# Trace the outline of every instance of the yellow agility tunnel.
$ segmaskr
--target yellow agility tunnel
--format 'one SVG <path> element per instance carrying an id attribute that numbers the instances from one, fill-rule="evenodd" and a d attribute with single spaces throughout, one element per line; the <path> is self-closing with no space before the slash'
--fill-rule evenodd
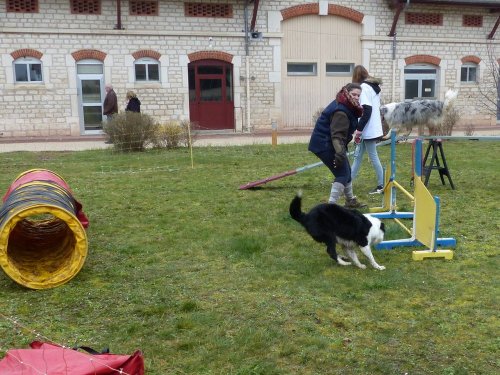
<path id="1" fill-rule="evenodd" d="M 67 183 L 56 173 L 43 169 L 33 169 L 20 174 L 11 185 L 3 198 L 3 203 L 0 209 L 0 265 L 5 273 L 17 283 L 32 289 L 48 289 L 64 284 L 74 277 L 82 268 L 86 258 L 88 249 L 86 229 L 90 223 L 82 210 L 82 206 L 74 197 Z"/>

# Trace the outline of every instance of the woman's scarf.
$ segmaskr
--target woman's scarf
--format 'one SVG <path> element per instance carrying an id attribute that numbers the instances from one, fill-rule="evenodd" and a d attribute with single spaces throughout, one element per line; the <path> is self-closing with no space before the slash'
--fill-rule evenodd
<path id="1" fill-rule="evenodd" d="M 340 103 L 347 107 L 357 118 L 361 117 L 363 113 L 363 109 L 359 104 L 354 101 L 347 90 L 345 86 L 337 93 L 336 99 L 337 103 Z"/>

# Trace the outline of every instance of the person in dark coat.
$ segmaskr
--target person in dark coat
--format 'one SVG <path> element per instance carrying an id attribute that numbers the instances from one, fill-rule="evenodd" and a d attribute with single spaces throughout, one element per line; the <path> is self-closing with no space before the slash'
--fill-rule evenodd
<path id="1" fill-rule="evenodd" d="M 140 113 L 140 109 L 141 103 L 136 94 L 132 91 L 128 91 L 126 95 L 127 102 L 126 111 Z"/>
<path id="2" fill-rule="evenodd" d="M 316 122 L 309 144 L 308 150 L 314 153 L 330 170 L 334 176 L 330 195 L 328 203 L 336 203 L 341 196 L 345 195 L 346 201 L 345 206 L 349 208 L 359 208 L 367 206 L 359 202 L 353 193 L 350 164 L 347 155 L 347 145 L 352 139 L 358 124 L 358 118 L 362 116 L 363 110 L 359 103 L 359 100 L 362 90 L 360 85 L 355 83 L 346 84 L 337 94 L 335 99 L 325 108 Z"/>
<path id="3" fill-rule="evenodd" d="M 117 97 L 112 85 L 108 83 L 105 87 L 106 95 L 103 104 L 103 114 L 108 117 L 107 118 L 109 121 L 116 114 L 118 113 L 118 104 Z"/>

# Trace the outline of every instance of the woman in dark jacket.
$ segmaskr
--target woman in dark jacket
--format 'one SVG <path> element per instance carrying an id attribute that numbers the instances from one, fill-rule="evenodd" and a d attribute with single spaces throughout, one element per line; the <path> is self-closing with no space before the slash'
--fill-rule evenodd
<path id="1" fill-rule="evenodd" d="M 128 91 L 126 95 L 127 102 L 126 111 L 140 113 L 140 107 L 141 103 L 136 94 L 132 91 Z"/>
<path id="2" fill-rule="evenodd" d="M 317 121 L 311 137 L 308 149 L 316 155 L 330 170 L 334 176 L 331 192 L 328 202 L 335 203 L 344 193 L 346 198 L 346 202 L 345 206 L 349 208 L 359 208 L 367 206 L 358 201 L 353 192 L 351 177 L 351 170 L 347 154 L 347 145 L 352 140 L 352 136 L 358 124 L 358 118 L 362 116 L 363 110 L 359 103 L 359 98 L 361 94 L 361 87 L 359 84 L 351 83 L 343 87 L 336 95 L 336 99 L 327 106 L 323 111 Z"/>

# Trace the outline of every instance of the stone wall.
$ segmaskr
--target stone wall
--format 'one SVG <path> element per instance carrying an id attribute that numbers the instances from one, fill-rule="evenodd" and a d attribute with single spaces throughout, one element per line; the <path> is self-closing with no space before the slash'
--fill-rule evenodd
<path id="1" fill-rule="evenodd" d="M 393 39 L 387 36 L 393 23 L 394 11 L 389 8 L 385 0 L 296 1 L 261 1 L 257 17 L 256 30 L 263 32 L 263 40 L 250 42 L 249 57 L 250 75 L 246 77 L 246 56 L 244 35 L 244 1 L 227 1 L 233 8 L 233 18 L 184 17 L 184 0 L 159 0 L 159 16 L 129 16 L 128 1 L 122 1 L 122 30 L 113 29 L 117 23 L 115 2 L 102 1 L 101 15 L 71 15 L 68 0 L 39 0 L 39 14 L 5 13 L 5 7 L 0 8 L 0 93 L 0 132 L 5 136 L 32 136 L 81 135 L 78 107 L 76 72 L 74 53 L 81 50 L 96 50 L 104 56 L 105 81 L 113 84 L 123 109 L 126 90 L 135 90 L 143 104 L 143 111 L 154 116 L 160 122 L 189 118 L 187 67 L 190 54 L 202 51 L 221 52 L 231 55 L 234 68 L 236 131 L 270 129 L 272 119 L 279 121 L 281 102 L 280 78 L 281 74 L 280 49 L 282 11 L 297 5 L 311 4 L 320 12 L 329 6 L 350 8 L 354 17 L 360 12 L 363 16 L 363 63 L 372 74 L 384 80 L 383 90 L 385 102 L 403 100 L 404 90 L 403 69 L 409 56 L 424 55 L 438 58 L 440 70 L 439 91 L 442 98 L 447 87 L 460 90 L 458 101 L 466 120 L 487 124 L 496 124 L 496 117 L 480 106 L 485 96 L 475 84 L 460 84 L 461 59 L 466 56 L 474 56 L 480 59 L 480 72 L 485 94 L 492 96 L 490 63 L 500 57 L 499 33 L 493 41 L 487 41 L 486 36 L 492 31 L 498 15 L 477 7 L 447 7 L 412 5 L 406 11 L 443 14 L 443 26 L 406 25 L 404 12 L 400 15 L 397 27 L 396 61 L 392 60 Z M 13 52 L 26 49 L 38 52 L 43 65 L 44 83 L 17 84 L 13 82 Z M 137 83 L 133 76 L 134 52 L 149 50 L 158 54 L 161 65 L 161 81 L 157 83 Z M 483 16 L 483 27 L 462 27 L 462 14 Z M 250 83 L 250 102 L 247 106 L 246 83 Z M 250 126 L 245 122 L 249 116 L 251 120 Z M 222 3 L 215 0 L 203 2 Z M 250 117 L 245 111 L 250 108 Z"/>

